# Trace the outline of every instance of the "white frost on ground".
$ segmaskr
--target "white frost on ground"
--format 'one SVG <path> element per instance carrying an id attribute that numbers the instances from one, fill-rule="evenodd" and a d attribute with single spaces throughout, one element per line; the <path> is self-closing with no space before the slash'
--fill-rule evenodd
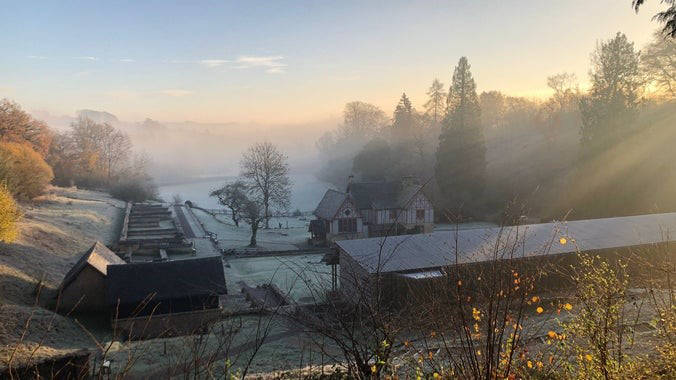
<path id="1" fill-rule="evenodd" d="M 36 304 L 34 292 L 38 283 L 42 280 L 41 305 L 52 302 L 55 290 L 65 274 L 85 250 L 97 240 L 109 245 L 117 236 L 125 204 L 103 193 L 69 188 L 51 187 L 46 194 L 29 203 L 21 204 L 22 218 L 18 225 L 20 233 L 17 240 L 12 244 L 0 243 L 0 369 L 7 364 L 8 358 L 13 356 L 13 364 L 23 363 L 31 354 L 35 358 L 59 355 L 82 348 L 94 348 L 94 343 L 72 319 L 56 314 Z M 22 342 L 21 337 L 25 330 Z"/>
<path id="2" fill-rule="evenodd" d="M 292 250 L 307 247 L 307 240 L 310 236 L 308 229 L 309 221 L 294 217 L 273 217 L 270 221 L 270 229 L 259 228 L 257 235 L 258 250 L 265 251 L 277 251 Z M 220 247 L 224 249 L 244 249 L 249 245 L 251 234 L 250 226 L 241 220 L 237 228 L 232 221 L 227 215 L 219 214 L 214 216 L 197 209 L 192 209 L 193 214 L 204 224 L 206 230 L 217 234 Z M 281 223 L 282 228 L 279 227 Z"/>
<path id="3" fill-rule="evenodd" d="M 253 287 L 265 284 L 272 283 L 298 303 L 314 303 L 324 299 L 323 292 L 329 289 L 331 282 L 330 278 L 331 274 L 330 267 L 321 261 L 322 255 L 316 254 L 312 255 L 274 256 L 265 257 L 237 258 L 227 260 L 229 267 L 224 268 L 229 291 L 239 290 L 238 282 L 243 281 L 248 285 Z"/>

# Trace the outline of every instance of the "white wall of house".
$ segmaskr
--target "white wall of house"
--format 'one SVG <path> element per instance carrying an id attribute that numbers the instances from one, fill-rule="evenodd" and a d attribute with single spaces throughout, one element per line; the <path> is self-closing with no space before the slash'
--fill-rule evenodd
<path id="1" fill-rule="evenodd" d="M 391 224 L 396 222 L 407 225 L 414 225 L 433 224 L 434 220 L 434 210 L 431 204 L 424 195 L 419 194 L 411 201 L 406 209 L 402 210 L 394 210 L 396 215 L 392 215 L 392 210 L 388 209 L 371 211 L 370 212 L 375 214 L 375 224 Z M 419 219 L 417 213 L 418 210 L 424 210 L 424 218 Z M 366 212 L 362 211 L 362 215 Z"/>
<path id="2" fill-rule="evenodd" d="M 408 208 L 403 211 L 397 220 L 401 223 L 411 225 L 429 224 L 434 222 L 434 210 L 430 202 L 422 194 L 418 194 L 410 203 Z M 418 210 L 424 210 L 424 218 L 418 218 Z"/>
<path id="3" fill-rule="evenodd" d="M 358 210 L 351 199 L 347 199 L 339 209 L 334 219 L 330 222 L 328 234 L 329 233 L 328 239 L 332 240 L 341 239 L 352 239 L 366 237 L 368 229 L 364 222 L 363 217 Z M 356 231 L 350 232 L 340 231 L 340 219 L 356 219 Z M 348 213 L 344 212 L 349 209 Z"/>

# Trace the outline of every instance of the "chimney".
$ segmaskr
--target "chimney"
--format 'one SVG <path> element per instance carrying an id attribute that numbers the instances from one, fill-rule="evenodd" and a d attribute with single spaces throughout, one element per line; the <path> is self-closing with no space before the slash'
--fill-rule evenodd
<path id="1" fill-rule="evenodd" d="M 351 173 L 348 177 L 346 191 L 346 193 L 350 194 L 350 187 L 353 181 L 354 177 L 353 173 L 352 175 Z"/>

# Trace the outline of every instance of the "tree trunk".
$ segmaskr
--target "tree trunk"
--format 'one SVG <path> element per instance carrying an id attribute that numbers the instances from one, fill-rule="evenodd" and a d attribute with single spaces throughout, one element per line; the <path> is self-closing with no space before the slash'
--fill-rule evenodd
<path id="1" fill-rule="evenodd" d="M 264 203 L 264 209 L 265 225 L 265 229 L 269 229 L 269 221 L 270 217 L 269 210 L 269 205 L 267 199 Z"/>
<path id="2" fill-rule="evenodd" d="M 252 234 L 251 236 L 250 243 L 249 247 L 256 247 L 257 245 L 256 236 L 258 228 L 257 222 L 256 224 L 251 224 L 251 230 Z"/>

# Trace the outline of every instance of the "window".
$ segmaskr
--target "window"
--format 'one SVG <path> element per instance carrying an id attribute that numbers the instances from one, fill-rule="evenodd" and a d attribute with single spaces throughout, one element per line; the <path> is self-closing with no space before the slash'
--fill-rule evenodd
<path id="1" fill-rule="evenodd" d="M 390 219 L 394 221 L 397 219 L 397 211 L 395 210 L 390 210 L 389 215 L 390 213 Z"/>
<path id="2" fill-rule="evenodd" d="M 416 219 L 419 220 L 424 220 L 425 218 L 425 209 L 419 209 L 417 210 L 416 211 Z"/>
<path id="3" fill-rule="evenodd" d="M 339 233 L 352 233 L 357 232 L 357 223 L 356 218 L 342 218 L 338 220 L 339 224 L 338 227 Z"/>

